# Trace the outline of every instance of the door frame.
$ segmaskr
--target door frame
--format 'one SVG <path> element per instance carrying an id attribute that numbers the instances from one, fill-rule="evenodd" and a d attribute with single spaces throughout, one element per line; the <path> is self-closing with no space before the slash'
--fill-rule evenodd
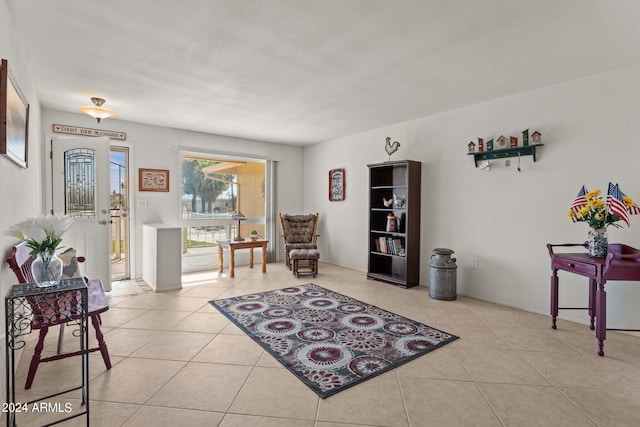
<path id="1" fill-rule="evenodd" d="M 110 146 L 117 146 L 129 148 L 129 184 L 134 187 L 130 189 L 129 194 L 130 238 L 130 274 L 132 280 L 139 276 L 136 270 L 136 244 L 137 240 L 136 235 L 136 210 L 135 197 L 137 181 L 134 171 L 134 155 L 133 144 L 127 141 L 116 141 L 110 140 Z M 63 134 L 46 132 L 42 152 L 44 168 L 44 173 L 42 177 L 43 188 L 42 195 L 42 201 L 44 208 L 44 213 L 50 213 L 53 205 L 52 198 L 53 192 L 51 187 L 52 167 L 50 156 L 51 142 L 52 139 L 72 139 L 78 137 L 75 135 L 69 135 Z"/>
<path id="2" fill-rule="evenodd" d="M 127 141 L 112 140 L 109 147 L 120 147 L 128 149 L 128 177 L 129 185 L 128 198 L 127 202 L 129 207 L 128 213 L 129 217 L 129 244 L 127 256 L 128 256 L 130 279 L 128 280 L 134 280 L 138 275 L 136 269 L 136 260 L 135 256 L 136 252 L 136 217 L 136 211 L 135 196 L 137 183 L 134 165 L 134 155 L 133 144 Z"/>

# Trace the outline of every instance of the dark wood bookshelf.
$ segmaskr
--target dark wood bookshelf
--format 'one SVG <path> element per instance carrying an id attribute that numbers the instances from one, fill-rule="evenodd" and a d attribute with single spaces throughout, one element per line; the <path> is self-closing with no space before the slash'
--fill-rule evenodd
<path id="1" fill-rule="evenodd" d="M 368 233 L 369 245 L 367 278 L 386 282 L 406 288 L 419 285 L 420 252 L 421 162 L 406 160 L 404 161 L 392 161 L 368 165 L 369 169 L 369 226 Z M 399 221 L 397 230 L 387 231 L 387 216 L 392 213 Z M 393 200 L 394 194 L 400 199 L 404 199 L 404 204 L 399 205 L 395 202 L 386 207 L 384 201 Z"/>

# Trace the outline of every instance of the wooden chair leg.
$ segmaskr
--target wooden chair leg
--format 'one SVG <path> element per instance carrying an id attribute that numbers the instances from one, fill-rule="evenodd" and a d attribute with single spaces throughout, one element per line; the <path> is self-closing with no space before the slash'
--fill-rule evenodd
<path id="1" fill-rule="evenodd" d="M 40 329 L 38 341 L 34 350 L 34 354 L 31 360 L 27 377 L 25 385 L 25 389 L 30 389 L 32 385 L 38 366 L 40 362 L 42 352 L 44 345 L 44 340 L 48 332 L 48 327 L 44 327 Z"/>
<path id="2" fill-rule="evenodd" d="M 293 274 L 296 278 L 300 277 L 298 275 L 298 268 L 299 264 L 298 263 L 298 259 L 295 259 L 292 261 L 293 265 Z"/>
<path id="3" fill-rule="evenodd" d="M 91 320 L 96 334 L 96 338 L 98 342 L 98 348 L 99 348 L 104 361 L 105 365 L 107 369 L 111 369 L 112 365 L 111 366 L 110 358 L 103 334 L 101 331 L 100 326 L 101 320 L 99 315 L 92 315 Z"/>

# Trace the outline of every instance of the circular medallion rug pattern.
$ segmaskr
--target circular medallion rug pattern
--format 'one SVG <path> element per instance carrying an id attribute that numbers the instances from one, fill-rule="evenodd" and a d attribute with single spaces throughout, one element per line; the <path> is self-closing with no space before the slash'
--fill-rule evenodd
<path id="1" fill-rule="evenodd" d="M 210 303 L 254 340 L 322 398 L 326 397 L 423 355 L 459 338 L 453 335 L 357 300 L 314 284 L 306 284 L 272 291 L 210 301 Z"/>

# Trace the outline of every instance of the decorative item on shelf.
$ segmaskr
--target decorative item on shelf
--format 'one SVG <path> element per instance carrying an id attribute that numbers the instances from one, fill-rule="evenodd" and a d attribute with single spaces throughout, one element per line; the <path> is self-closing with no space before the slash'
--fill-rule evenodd
<path id="1" fill-rule="evenodd" d="M 476 144 L 472 141 L 468 143 L 468 153 L 473 153 L 475 152 L 475 148 Z"/>
<path id="2" fill-rule="evenodd" d="M 250 239 L 253 241 L 260 239 L 260 236 L 256 230 L 252 230 L 250 235 Z"/>
<path id="3" fill-rule="evenodd" d="M 487 151 L 493 151 L 493 146 L 494 142 L 493 139 L 491 139 L 487 141 Z"/>
<path id="4" fill-rule="evenodd" d="M 529 144 L 529 129 L 525 129 L 527 130 L 522 131 L 523 137 L 523 146 L 528 146 Z"/>
<path id="5" fill-rule="evenodd" d="M 241 228 L 241 221 L 248 219 L 239 211 L 238 211 L 233 214 L 231 218 L 232 220 L 236 220 L 238 221 L 236 233 L 236 237 L 232 240 L 237 241 L 243 241 L 244 239 L 241 235 L 240 226 Z"/>
<path id="6" fill-rule="evenodd" d="M 391 155 L 397 151 L 401 144 L 397 141 L 393 141 L 395 142 L 391 143 L 391 139 L 390 137 L 386 137 L 385 148 L 385 150 L 389 156 L 389 162 L 391 158 Z"/>
<path id="7" fill-rule="evenodd" d="M 29 218 L 11 227 L 5 234 L 26 241 L 26 245 L 32 249 L 30 253 L 35 259 L 32 264 L 32 274 L 37 286 L 42 287 L 52 286 L 56 284 L 60 281 L 62 274 L 62 260 L 56 256 L 55 252 L 62 240 L 62 235 L 70 228 L 74 221 L 71 217 L 61 214 L 50 214 L 46 215 L 41 215 L 35 218 Z"/>
<path id="8" fill-rule="evenodd" d="M 484 143 L 483 138 L 478 138 L 478 152 L 483 152 L 484 150 Z"/>
<path id="9" fill-rule="evenodd" d="M 496 140 L 498 147 L 498 149 L 502 149 L 507 148 L 507 144 L 508 140 L 504 135 L 500 135 Z"/>
<path id="10" fill-rule="evenodd" d="M 531 136 L 532 141 L 534 145 L 539 145 L 542 143 L 541 140 L 541 136 L 542 134 L 538 131 L 534 131 L 534 132 Z"/>
<path id="11" fill-rule="evenodd" d="M 398 219 L 394 214 L 390 212 L 387 216 L 387 220 L 386 229 L 387 232 L 397 232 L 398 230 Z"/>
<path id="12" fill-rule="evenodd" d="M 398 208 L 400 208 L 404 207 L 406 200 L 406 196 L 398 197 L 396 193 L 393 193 L 393 200 L 395 204 Z"/>
<path id="13" fill-rule="evenodd" d="M 518 138 L 514 136 L 510 136 L 510 148 L 513 148 L 518 146 Z"/>
<path id="14" fill-rule="evenodd" d="M 393 199 L 387 199 L 387 198 L 383 196 L 383 205 L 387 208 L 391 207 L 393 203 Z"/>
<path id="15" fill-rule="evenodd" d="M 601 194 L 601 190 L 597 189 L 590 192 L 583 185 L 573 202 L 567 216 L 574 222 L 586 222 L 590 228 L 587 239 L 589 256 L 594 257 L 606 257 L 608 249 L 608 243 L 607 226 L 621 227 L 617 221 L 623 221 L 630 227 L 629 215 L 640 214 L 640 209 L 631 198 L 627 197 L 620 189 L 618 184 L 609 183 L 606 201 Z"/>

